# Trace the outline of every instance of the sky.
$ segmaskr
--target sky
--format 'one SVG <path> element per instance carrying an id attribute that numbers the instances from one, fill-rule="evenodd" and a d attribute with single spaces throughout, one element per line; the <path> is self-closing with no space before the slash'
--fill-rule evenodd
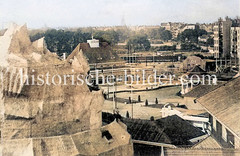
<path id="1" fill-rule="evenodd" d="M 115 26 L 124 24 L 133 26 L 134 25 L 158 25 L 164 22 L 206 23 L 215 22 L 218 18 L 227 16 L 232 17 L 240 16 L 240 0 L 0 0 L 0 21 L 1 27 L 5 27 L 10 22 L 14 22 L 18 24 L 22 24 L 27 23 L 29 28 L 35 28 L 50 27 L 54 28 L 63 27 L 75 27 L 98 26 Z"/>

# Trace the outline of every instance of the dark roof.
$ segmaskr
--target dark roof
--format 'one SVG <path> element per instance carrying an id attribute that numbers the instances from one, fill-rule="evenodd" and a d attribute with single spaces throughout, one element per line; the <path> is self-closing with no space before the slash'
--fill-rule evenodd
<path id="1" fill-rule="evenodd" d="M 157 125 L 154 121 L 153 121 L 137 119 L 131 120 L 133 119 L 124 119 L 123 121 L 127 126 L 127 131 L 131 134 L 132 138 L 132 139 L 137 140 L 147 141 L 151 142 L 166 143 L 171 144 L 172 142 L 171 140 L 164 131 L 165 130 L 158 126 Z"/>
<path id="2" fill-rule="evenodd" d="M 80 43 L 80 46 L 83 51 L 83 52 L 89 49 L 90 49 L 90 47 L 89 43 Z"/>
<path id="3" fill-rule="evenodd" d="M 192 73 L 204 73 L 205 71 L 199 66 L 201 65 L 197 65 L 195 66 L 194 67 L 192 70 L 189 71 Z"/>
<path id="4" fill-rule="evenodd" d="M 133 140 L 139 140 L 152 142 L 165 143 L 177 145 L 188 145 L 191 143 L 187 140 L 200 136 L 205 134 L 199 129 L 195 127 L 188 122 L 175 115 L 164 118 L 154 121 L 137 119 L 121 118 L 121 121 L 127 125 L 127 130 L 131 135 Z M 112 114 L 103 112 L 102 118 L 104 123 L 110 123 L 115 120 L 114 119 L 114 115 Z"/>
<path id="5" fill-rule="evenodd" d="M 195 56 L 188 56 L 183 62 L 183 67 L 184 69 L 188 69 L 189 71 L 189 69 L 194 67 L 194 65 L 200 65 L 204 68 L 206 62 L 199 57 Z"/>
<path id="6" fill-rule="evenodd" d="M 239 137 L 240 137 L 240 86 L 240 77 L 237 78 L 232 80 L 224 84 L 220 87 L 197 99 L 198 102 L 211 114 L 216 117 L 219 122 L 223 124 L 227 127 Z"/>
<path id="7" fill-rule="evenodd" d="M 96 48 L 91 48 L 89 44 L 87 43 L 79 43 L 75 49 L 73 51 L 67 58 L 68 62 L 71 59 L 82 49 L 83 54 L 88 58 L 88 62 L 90 63 L 94 63 L 98 62 L 98 63 L 102 62 L 113 61 L 120 60 L 118 56 L 113 50 L 110 45 L 109 46 L 106 42 L 102 42 L 101 44 L 100 42 L 100 47 Z"/>
<path id="8" fill-rule="evenodd" d="M 169 116 L 165 118 L 163 118 L 156 120 L 157 125 L 162 128 L 164 129 L 164 131 L 171 140 L 173 145 L 187 145 L 189 144 L 188 140 L 204 135 L 206 133 L 204 133 L 198 128 L 193 126 L 193 125 L 176 115 L 172 115 L 174 116 Z"/>
<path id="9" fill-rule="evenodd" d="M 81 42 L 81 47 L 83 47 L 83 54 L 88 58 L 88 62 L 90 63 L 103 62 L 107 62 L 112 61 L 119 60 L 119 58 L 118 56 L 114 51 L 110 45 L 109 45 L 105 42 L 104 42 L 100 44 L 100 47 L 96 48 L 92 48 L 88 47 L 82 43 Z"/>
<path id="10" fill-rule="evenodd" d="M 171 144 L 171 139 L 167 136 L 162 128 L 158 126 L 157 125 L 154 121 L 137 119 L 121 118 L 121 121 L 127 126 L 127 130 L 131 135 L 133 140 L 139 140 L 152 142 L 165 143 Z M 108 124 L 114 121 L 116 115 L 114 115 L 110 113 L 103 112 L 102 114 L 102 118 L 103 122 Z"/>
<path id="11" fill-rule="evenodd" d="M 196 78 L 191 76 L 196 75 L 200 77 L 201 77 L 201 76 L 206 74 L 206 71 L 203 70 L 200 66 L 201 65 L 195 65 L 191 70 L 190 68 L 190 72 L 189 70 L 185 75 L 188 75 L 189 78 L 192 78 L 190 77 L 194 78 Z"/>
<path id="12" fill-rule="evenodd" d="M 227 82 L 217 82 L 217 85 L 212 85 L 214 84 L 208 85 L 203 85 L 201 84 L 195 87 L 190 91 L 188 93 L 184 94 L 184 97 L 192 97 L 197 98 L 201 97 L 206 94 L 214 90 L 219 87 L 225 83 Z"/>

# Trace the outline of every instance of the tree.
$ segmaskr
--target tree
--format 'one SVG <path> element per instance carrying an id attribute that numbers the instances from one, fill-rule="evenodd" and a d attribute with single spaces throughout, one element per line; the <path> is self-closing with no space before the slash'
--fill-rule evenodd
<path id="1" fill-rule="evenodd" d="M 39 33 L 38 31 L 38 33 L 31 36 L 30 35 L 30 39 L 32 42 L 37 40 L 43 37 L 44 37 L 44 33 Z"/>
<path id="2" fill-rule="evenodd" d="M 158 34 L 159 36 L 158 29 L 152 29 L 147 33 L 149 38 L 152 39 L 159 39 L 159 38 Z"/>
<path id="3" fill-rule="evenodd" d="M 139 94 L 138 97 L 138 102 L 141 102 L 141 98 Z"/>
<path id="4" fill-rule="evenodd" d="M 199 50 L 201 49 L 194 44 L 190 43 L 182 43 L 181 46 L 181 50 L 190 51 Z"/>
<path id="5" fill-rule="evenodd" d="M 48 30 L 44 33 L 38 33 L 34 35 L 30 36 L 32 42 L 44 36 L 45 37 L 45 41 L 47 45 L 47 47 L 50 51 L 55 52 L 60 56 L 64 53 L 70 54 L 73 50 L 79 43 L 86 42 L 90 37 L 91 36 L 90 33 L 82 33 L 81 30 L 78 30 L 74 32 L 72 31 L 59 30 L 53 29 L 49 29 L 51 30 Z"/>
<path id="6" fill-rule="evenodd" d="M 119 37 L 119 41 L 121 42 L 125 42 L 128 38 L 130 33 L 131 33 L 129 29 L 126 27 L 122 27 L 124 28 L 119 28 L 116 30 L 116 34 L 117 33 Z"/>
<path id="7" fill-rule="evenodd" d="M 107 30 L 109 31 L 98 31 L 94 32 L 94 35 L 93 35 L 95 38 L 100 40 L 100 42 L 106 42 L 110 44 L 111 45 L 116 45 L 114 44 L 118 43 L 119 39 L 119 35 L 116 31 L 112 30 Z"/>
<path id="8" fill-rule="evenodd" d="M 155 104 L 158 104 L 158 99 L 156 97 Z"/>
<path id="9" fill-rule="evenodd" d="M 183 33 L 178 34 L 178 35 L 177 39 L 183 43 L 188 42 L 194 43 L 198 43 L 198 37 L 204 35 L 208 34 L 206 33 L 208 32 L 202 29 L 187 29 L 182 32 Z"/>
<path id="10" fill-rule="evenodd" d="M 154 117 L 152 115 L 150 118 L 150 121 L 154 121 Z"/>
<path id="11" fill-rule="evenodd" d="M 175 51 L 176 49 L 176 45 L 171 46 L 163 45 L 165 46 L 155 47 L 151 48 L 156 51 Z"/>
<path id="12" fill-rule="evenodd" d="M 148 51 L 150 48 L 151 47 L 150 44 L 149 40 L 148 40 L 146 35 L 135 35 L 131 37 L 130 38 L 127 43 L 127 47 L 129 47 L 133 48 L 134 51 L 139 50 L 139 51 L 142 50 Z"/>
<path id="13" fill-rule="evenodd" d="M 168 30 L 163 30 L 165 31 L 161 31 L 159 35 L 160 35 L 160 39 L 164 41 L 167 41 L 172 39 L 172 33 Z"/>
<path id="14" fill-rule="evenodd" d="M 213 46 L 214 44 L 214 39 L 211 37 L 210 36 L 207 40 L 206 44 L 209 46 Z"/>
<path id="15" fill-rule="evenodd" d="M 47 47 L 50 51 L 55 52 L 60 56 L 64 53 L 70 54 L 79 43 L 82 43 L 87 42 L 88 39 L 91 39 L 92 31 L 94 30 L 87 30 L 90 32 L 83 32 L 82 29 L 78 29 L 75 31 L 64 30 L 60 29 L 60 30 L 53 29 L 49 29 L 44 33 L 38 33 L 31 36 L 30 37 L 31 41 L 34 41 L 44 36 Z M 106 42 L 112 45 L 116 44 L 119 40 L 119 34 L 112 30 L 108 30 L 110 31 L 96 31 L 92 34 L 94 34 L 94 38 L 96 38 L 100 40 L 100 42 Z"/>

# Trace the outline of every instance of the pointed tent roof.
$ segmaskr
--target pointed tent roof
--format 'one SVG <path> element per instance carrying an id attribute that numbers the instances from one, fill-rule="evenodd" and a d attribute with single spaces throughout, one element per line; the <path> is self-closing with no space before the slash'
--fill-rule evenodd
<path id="1" fill-rule="evenodd" d="M 192 73 L 205 73 L 205 69 L 204 71 L 200 66 L 201 65 L 198 65 L 194 66 L 194 68 L 189 72 Z"/>

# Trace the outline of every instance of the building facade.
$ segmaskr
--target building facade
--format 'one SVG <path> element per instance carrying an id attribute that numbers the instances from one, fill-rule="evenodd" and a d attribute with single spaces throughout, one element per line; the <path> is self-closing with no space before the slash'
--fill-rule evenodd
<path id="1" fill-rule="evenodd" d="M 225 21 L 220 18 L 216 23 L 214 27 L 214 46 L 215 58 L 220 58 L 229 56 L 230 52 L 230 32 L 232 24 L 232 22 L 230 18 L 226 18 L 226 20 Z"/>
<path id="2" fill-rule="evenodd" d="M 233 61 L 237 62 L 237 58 L 239 58 L 240 56 L 240 27 L 231 27 L 231 42 L 230 51 L 231 57 L 235 58 L 234 59 Z"/>
<path id="3" fill-rule="evenodd" d="M 237 78 L 232 80 L 224 84 L 220 87 L 197 99 L 197 102 L 203 106 L 209 114 L 209 131 L 214 138 L 225 148 L 232 148 L 239 149 L 240 147 L 240 124 L 239 120 L 240 116 L 240 102 L 239 104 L 240 98 L 240 88 L 239 90 L 240 84 L 240 77 Z"/>

